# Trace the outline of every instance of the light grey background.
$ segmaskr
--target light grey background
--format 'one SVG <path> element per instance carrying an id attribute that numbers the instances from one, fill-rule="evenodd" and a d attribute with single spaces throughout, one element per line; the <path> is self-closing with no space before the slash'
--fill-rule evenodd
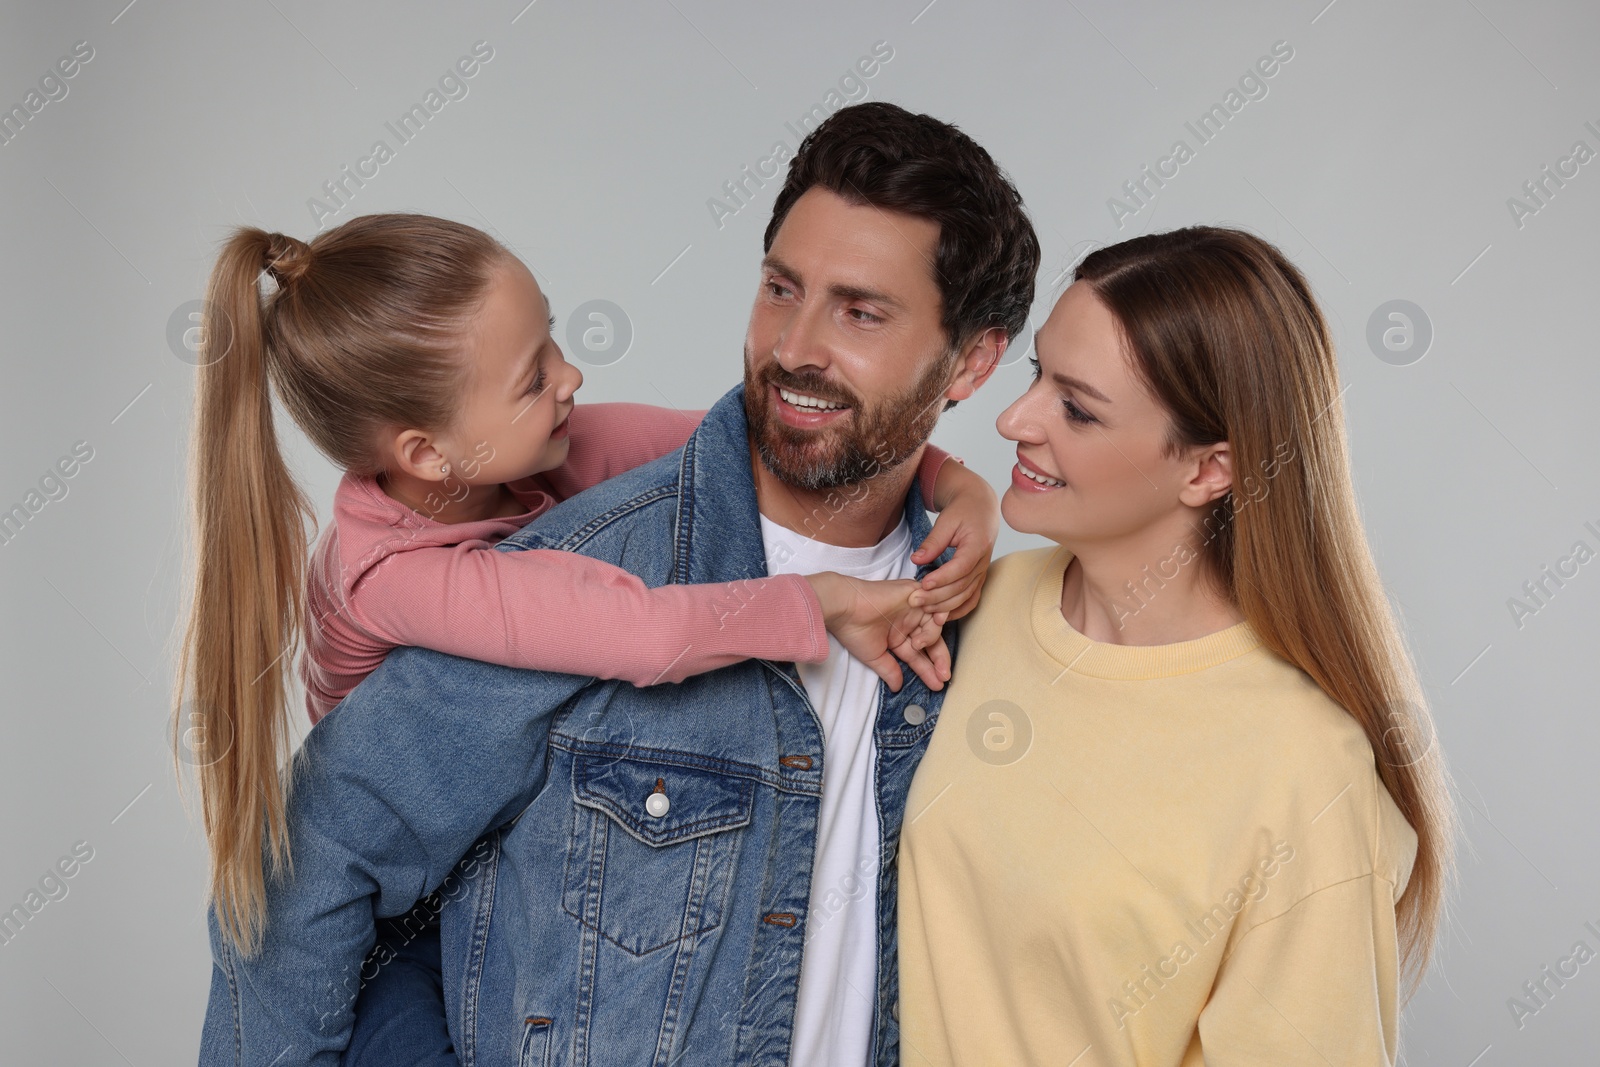
<path id="1" fill-rule="evenodd" d="M 6 333 L 0 432 L 0 511 L 18 503 L 78 440 L 95 455 L 1 552 L 4 729 L 0 759 L 0 909 L 10 909 L 80 840 L 95 855 L 0 953 L 0 1061 L 22 1064 L 169 1064 L 194 1060 L 210 971 L 203 921 L 203 844 L 170 769 L 168 707 L 184 516 L 184 458 L 194 370 L 167 338 L 173 314 L 200 295 L 211 257 L 230 226 L 248 222 L 310 238 L 316 228 L 307 201 L 358 159 L 479 40 L 494 58 L 328 222 L 388 209 L 441 214 L 492 228 L 538 272 L 561 316 L 591 298 L 615 301 L 635 331 L 625 359 L 588 367 L 583 398 L 705 407 L 734 382 L 775 181 L 719 228 L 707 200 L 770 150 L 880 40 L 894 49 L 866 92 L 961 124 L 1010 171 L 1029 204 L 1045 250 L 1035 324 L 1048 313 L 1057 278 L 1094 244 L 1199 221 L 1244 226 L 1278 243 L 1311 277 L 1339 341 L 1347 421 L 1367 528 L 1414 647 L 1458 783 L 1465 837 L 1460 886 L 1435 968 L 1404 1016 L 1404 1061 L 1413 1065 L 1592 1064 L 1600 1028 L 1600 962 L 1589 963 L 1519 1030 L 1506 1001 L 1581 941 L 1600 951 L 1600 867 L 1595 856 L 1600 730 L 1594 722 L 1600 562 L 1587 564 L 1519 628 L 1507 601 L 1600 525 L 1595 304 L 1600 161 L 1587 164 L 1519 227 L 1506 201 L 1581 140 L 1600 151 L 1595 5 L 1478 0 L 1149 3 L 940 0 L 792 5 L 683 0 L 316 4 L 303 0 L 232 4 L 146 0 L 46 5 L 6 1 L 0 44 L 0 105 L 10 108 L 80 40 L 94 56 L 0 153 L 0 306 Z M 1169 146 L 1279 40 L 1295 55 L 1192 161 L 1119 230 L 1106 202 Z M 1018 358 L 942 424 L 935 439 L 1003 487 L 1012 455 L 992 424 L 1028 378 Z M 1396 298 L 1419 305 L 1435 333 L 1424 359 L 1393 366 L 1368 347 L 1368 318 Z M 338 473 L 290 431 L 297 470 L 325 516 Z M 1001 551 L 1032 543 L 1008 532 Z"/>

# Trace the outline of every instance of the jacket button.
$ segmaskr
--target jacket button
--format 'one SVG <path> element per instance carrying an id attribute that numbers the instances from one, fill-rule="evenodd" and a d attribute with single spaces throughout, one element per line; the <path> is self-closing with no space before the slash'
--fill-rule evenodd
<path id="1" fill-rule="evenodd" d="M 670 809 L 670 801 L 665 792 L 664 780 L 658 777 L 655 789 L 646 799 L 645 808 L 650 817 L 659 818 L 665 816 Z"/>
<path id="2" fill-rule="evenodd" d="M 927 712 L 923 707 L 917 704 L 908 704 L 903 713 L 904 719 L 908 724 L 914 726 L 921 725 L 927 719 Z"/>

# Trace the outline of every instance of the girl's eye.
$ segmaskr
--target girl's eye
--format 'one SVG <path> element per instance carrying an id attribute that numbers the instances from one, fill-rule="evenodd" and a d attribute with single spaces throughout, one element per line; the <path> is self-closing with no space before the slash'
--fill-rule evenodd
<path id="1" fill-rule="evenodd" d="M 548 326 L 552 331 L 555 329 L 557 320 L 553 313 L 548 318 Z"/>
<path id="2" fill-rule="evenodd" d="M 1080 424 L 1088 424 L 1096 422 L 1096 418 L 1083 410 L 1071 398 L 1063 397 L 1062 404 L 1069 421 Z M 1029 356 L 1028 361 L 1033 370 L 1034 381 L 1038 381 L 1043 373 L 1037 358 Z"/>
<path id="3" fill-rule="evenodd" d="M 545 370 L 541 367 L 530 387 L 524 395 L 535 395 L 539 393 L 544 389 L 547 378 Z"/>

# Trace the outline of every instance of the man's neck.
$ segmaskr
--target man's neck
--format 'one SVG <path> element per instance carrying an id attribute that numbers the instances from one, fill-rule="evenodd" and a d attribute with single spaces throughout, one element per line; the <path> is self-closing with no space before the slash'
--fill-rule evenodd
<path id="1" fill-rule="evenodd" d="M 921 447 L 907 461 L 861 482 L 831 490 L 810 490 L 788 485 L 767 469 L 751 443 L 750 460 L 759 512 L 769 520 L 814 540 L 838 547 L 869 547 L 877 544 L 890 534 L 903 518 L 906 498 L 920 465 Z"/>

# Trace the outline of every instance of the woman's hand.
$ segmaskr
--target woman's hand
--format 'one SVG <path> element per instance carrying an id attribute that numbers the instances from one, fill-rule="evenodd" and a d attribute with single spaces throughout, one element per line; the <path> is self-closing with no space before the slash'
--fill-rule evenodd
<path id="1" fill-rule="evenodd" d="M 849 577 L 830 571 L 806 576 L 822 603 L 826 628 L 849 653 L 872 669 L 896 693 L 903 686 L 903 675 L 896 657 L 905 662 L 931 690 L 940 690 L 950 675 L 950 655 L 941 633 L 946 614 L 910 604 L 911 597 L 920 591 L 919 583 L 911 579 L 874 581 Z"/>
<path id="2" fill-rule="evenodd" d="M 940 468 L 935 487 L 937 497 L 933 503 L 940 513 L 928 537 L 910 556 L 918 566 L 931 562 L 953 544 L 956 550 L 951 560 L 922 578 L 919 593 L 912 597 L 911 605 L 958 620 L 977 607 L 999 531 L 999 499 L 986 479 L 951 459 Z"/>

